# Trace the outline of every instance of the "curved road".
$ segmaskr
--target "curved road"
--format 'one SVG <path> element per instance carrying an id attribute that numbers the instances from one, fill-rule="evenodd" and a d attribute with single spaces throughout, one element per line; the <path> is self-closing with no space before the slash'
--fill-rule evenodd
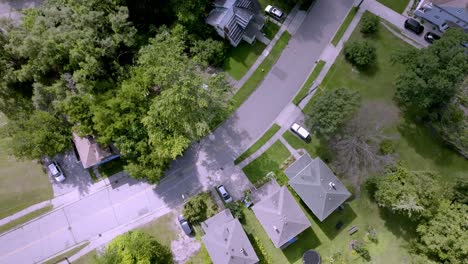
<path id="1" fill-rule="evenodd" d="M 292 38 L 275 65 L 258 88 L 236 112 L 212 134 L 193 146 L 180 158 L 173 162 L 166 178 L 156 187 L 143 182 L 139 182 L 125 177 L 72 203 L 66 205 L 20 228 L 0 236 L 0 264 L 21 263 L 37 263 L 70 247 L 84 241 L 103 242 L 124 231 L 130 229 L 133 223 L 145 216 L 160 215 L 182 204 L 182 195 L 187 197 L 202 190 L 211 188 L 216 184 L 223 183 L 235 198 L 241 197 L 242 191 L 249 183 L 242 171 L 232 161 L 268 129 L 283 109 L 291 109 L 291 112 L 300 112 L 289 104 L 308 76 L 314 64 L 340 25 L 353 3 L 353 0 L 316 0 L 315 5 L 307 15 L 302 24 Z"/>

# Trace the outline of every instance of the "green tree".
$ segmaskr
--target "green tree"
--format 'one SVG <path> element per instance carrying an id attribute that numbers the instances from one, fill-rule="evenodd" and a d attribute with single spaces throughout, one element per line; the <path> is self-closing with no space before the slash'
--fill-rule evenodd
<path id="1" fill-rule="evenodd" d="M 420 237 L 419 240 L 419 249 L 429 257 L 438 259 L 440 263 L 451 263 L 455 264 L 460 263 L 465 263 L 468 258 L 468 249 L 466 244 L 468 240 L 468 223 L 466 219 L 468 212 L 468 205 L 456 203 L 450 205 L 449 201 L 444 201 L 440 206 L 436 215 L 425 223 L 418 226 L 417 231 Z"/>
<path id="2" fill-rule="evenodd" d="M 203 40 L 197 40 L 193 42 L 190 48 L 190 52 L 192 55 L 195 62 L 203 66 L 213 65 L 214 66 L 220 66 L 223 62 L 225 58 L 225 47 L 223 42 L 214 40 L 210 38 Z"/>
<path id="3" fill-rule="evenodd" d="M 347 41 L 344 46 L 344 54 L 346 59 L 352 64 L 357 67 L 361 69 L 366 69 L 371 65 L 375 63 L 376 57 L 376 48 L 367 41 L 365 40 L 363 41 Z"/>
<path id="4" fill-rule="evenodd" d="M 154 263 L 169 264 L 173 263 L 171 252 L 168 248 L 162 245 L 151 236 L 140 231 L 131 231 L 113 239 L 108 245 L 104 253 L 100 256 L 94 258 L 94 263 L 99 264 L 111 264 L 118 263 L 125 264 Z"/>
<path id="5" fill-rule="evenodd" d="M 40 158 L 44 155 L 53 156 L 66 150 L 70 147 L 71 137 L 68 123 L 63 118 L 55 116 L 47 112 L 39 111 L 35 111 L 28 116 L 8 121 L 10 122 L 4 127 L 6 134 L 12 138 L 10 146 L 14 155 L 19 158 L 32 159 L 36 159 Z"/>
<path id="6" fill-rule="evenodd" d="M 401 166 L 398 166 L 389 170 L 386 174 L 381 177 L 375 178 L 372 181 L 375 186 L 376 190 L 373 195 L 375 200 L 380 207 L 384 207 L 389 209 L 396 213 L 400 213 L 409 217 L 414 220 L 427 219 L 431 217 L 437 210 L 441 200 L 445 195 L 443 188 L 436 180 L 439 176 L 433 172 L 421 171 L 411 171 Z"/>
<path id="7" fill-rule="evenodd" d="M 211 200 L 208 193 L 203 193 L 192 197 L 184 204 L 183 213 L 184 217 L 191 222 L 195 223 L 199 223 L 214 215 L 217 209 L 215 204 Z"/>
<path id="8" fill-rule="evenodd" d="M 336 89 L 325 90 L 313 100 L 310 108 L 306 112 L 306 125 L 311 128 L 312 131 L 315 131 L 325 138 L 328 138 L 336 133 L 341 128 L 357 109 L 360 103 L 360 96 L 358 92 L 346 88 Z"/>
<path id="9" fill-rule="evenodd" d="M 363 16 L 362 15 L 360 31 L 365 34 L 368 35 L 374 34 L 378 31 L 379 27 L 380 19 L 379 17 L 369 12 L 365 12 Z"/>
<path id="10" fill-rule="evenodd" d="M 468 43 L 468 35 L 461 29 L 448 29 L 442 38 L 427 48 L 419 50 L 414 49 L 402 51 L 395 55 L 393 60 L 404 65 L 405 68 L 399 76 L 396 82 L 397 90 L 395 95 L 395 99 L 403 110 L 408 111 L 413 114 L 424 118 L 437 113 L 449 103 L 455 95 L 460 87 L 461 83 L 468 73 L 468 54 L 464 51 L 466 50 L 460 43 Z M 437 114 L 435 117 L 434 121 L 438 121 Z"/>

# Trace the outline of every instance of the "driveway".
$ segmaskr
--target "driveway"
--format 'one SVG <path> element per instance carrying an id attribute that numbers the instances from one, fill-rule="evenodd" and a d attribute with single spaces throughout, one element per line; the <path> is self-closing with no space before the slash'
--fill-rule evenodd
<path id="1" fill-rule="evenodd" d="M 165 178 L 155 187 L 144 182 L 140 182 L 127 177 L 110 179 L 111 184 L 89 195 L 24 226 L 0 237 L 0 263 L 32 263 L 54 255 L 84 240 L 89 240 L 107 242 L 103 238 L 122 228 L 149 214 L 161 214 L 183 204 L 182 195 L 188 197 L 203 190 L 207 190 L 216 184 L 223 183 L 234 198 L 240 198 L 244 189 L 251 185 L 241 169 L 233 165 L 233 160 L 246 149 L 269 128 L 283 109 L 291 108 L 290 102 L 308 76 L 315 62 L 338 28 L 352 5 L 353 0 L 317 0 L 314 6 L 272 69 L 258 88 L 242 106 L 230 118 L 211 134 L 187 150 L 184 155 L 173 162 Z"/>

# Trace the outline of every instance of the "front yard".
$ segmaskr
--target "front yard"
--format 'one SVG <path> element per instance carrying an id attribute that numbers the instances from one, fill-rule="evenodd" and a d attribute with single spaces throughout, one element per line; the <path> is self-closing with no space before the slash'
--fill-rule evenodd
<path id="1" fill-rule="evenodd" d="M 226 59 L 222 68 L 233 78 L 237 80 L 240 80 L 250 68 L 265 49 L 266 45 L 257 40 L 253 44 L 249 44 L 243 41 L 236 47 L 231 47 L 227 54 Z"/>
<path id="2" fill-rule="evenodd" d="M 0 219 L 22 210 L 32 205 L 53 198 L 52 187 L 48 177 L 40 164 L 36 161 L 24 160 L 26 161 L 18 161 L 12 156 L 8 155 L 8 149 L 9 138 L 0 138 Z M 7 121 L 4 115 L 0 112 L 0 126 L 4 125 Z"/>
<path id="3" fill-rule="evenodd" d="M 332 263 L 331 256 L 335 263 L 368 263 L 350 248 L 350 243 L 354 240 L 362 241 L 370 254 L 370 263 L 411 263 L 411 257 L 408 252 L 409 242 L 415 238 L 415 226 L 410 222 L 379 208 L 368 196 L 363 187 L 358 196 L 345 203 L 343 211 L 336 211 L 321 223 L 301 202 L 302 207 L 312 224 L 312 228 L 299 236 L 299 240 L 282 251 L 273 247 L 273 245 L 251 211 L 245 212 L 246 218 L 244 225 L 245 230 L 260 241 L 271 263 L 302 263 L 300 257 L 305 250 L 316 249 L 322 257 L 322 263 Z M 394 82 L 402 67 L 390 63 L 390 58 L 393 52 L 401 48 L 408 48 L 407 44 L 395 37 L 380 25 L 380 34 L 368 40 L 377 47 L 377 62 L 372 71 L 361 72 L 351 66 L 341 53 L 322 83 L 320 90 L 346 87 L 360 91 L 363 102 L 378 102 L 396 109 L 393 100 L 395 89 Z M 468 162 L 456 153 L 446 147 L 433 136 L 427 128 L 400 115 L 399 121 L 386 128 L 385 132 L 396 136 L 396 158 L 413 170 L 434 170 L 440 173 L 445 181 L 465 175 L 468 170 Z M 277 168 L 287 156 L 279 145 L 274 147 L 244 168 L 245 173 L 254 184 L 267 172 L 271 170 L 282 171 Z M 327 144 L 314 136 L 311 143 L 305 143 L 288 131 L 282 135 L 294 149 L 306 149 L 314 157 L 319 156 L 325 161 L 332 159 Z M 374 230 L 377 238 L 376 243 L 370 241 L 367 230 Z M 352 34 L 351 39 L 363 39 L 358 27 Z M 347 231 L 352 225 L 360 229 L 350 236 Z M 342 226 L 336 229 L 339 222 Z"/>

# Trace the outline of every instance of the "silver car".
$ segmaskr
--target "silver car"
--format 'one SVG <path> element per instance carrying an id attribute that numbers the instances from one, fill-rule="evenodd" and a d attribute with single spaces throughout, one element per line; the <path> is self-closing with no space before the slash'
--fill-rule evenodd
<path id="1" fill-rule="evenodd" d="M 179 224 L 180 224 L 182 229 L 186 235 L 191 235 L 193 232 L 192 227 L 191 229 L 190 225 L 186 219 L 185 219 L 183 215 L 179 215 L 178 218 Z"/>
<path id="2" fill-rule="evenodd" d="M 233 199 L 232 198 L 223 185 L 221 185 L 217 187 L 217 189 L 223 199 L 225 203 L 229 203 L 233 201 Z"/>
<path id="3" fill-rule="evenodd" d="M 66 178 L 64 174 L 63 173 L 62 169 L 60 167 L 56 162 L 52 162 L 52 163 L 48 165 L 48 169 L 50 172 L 52 176 L 57 182 L 61 182 L 65 181 Z"/>

